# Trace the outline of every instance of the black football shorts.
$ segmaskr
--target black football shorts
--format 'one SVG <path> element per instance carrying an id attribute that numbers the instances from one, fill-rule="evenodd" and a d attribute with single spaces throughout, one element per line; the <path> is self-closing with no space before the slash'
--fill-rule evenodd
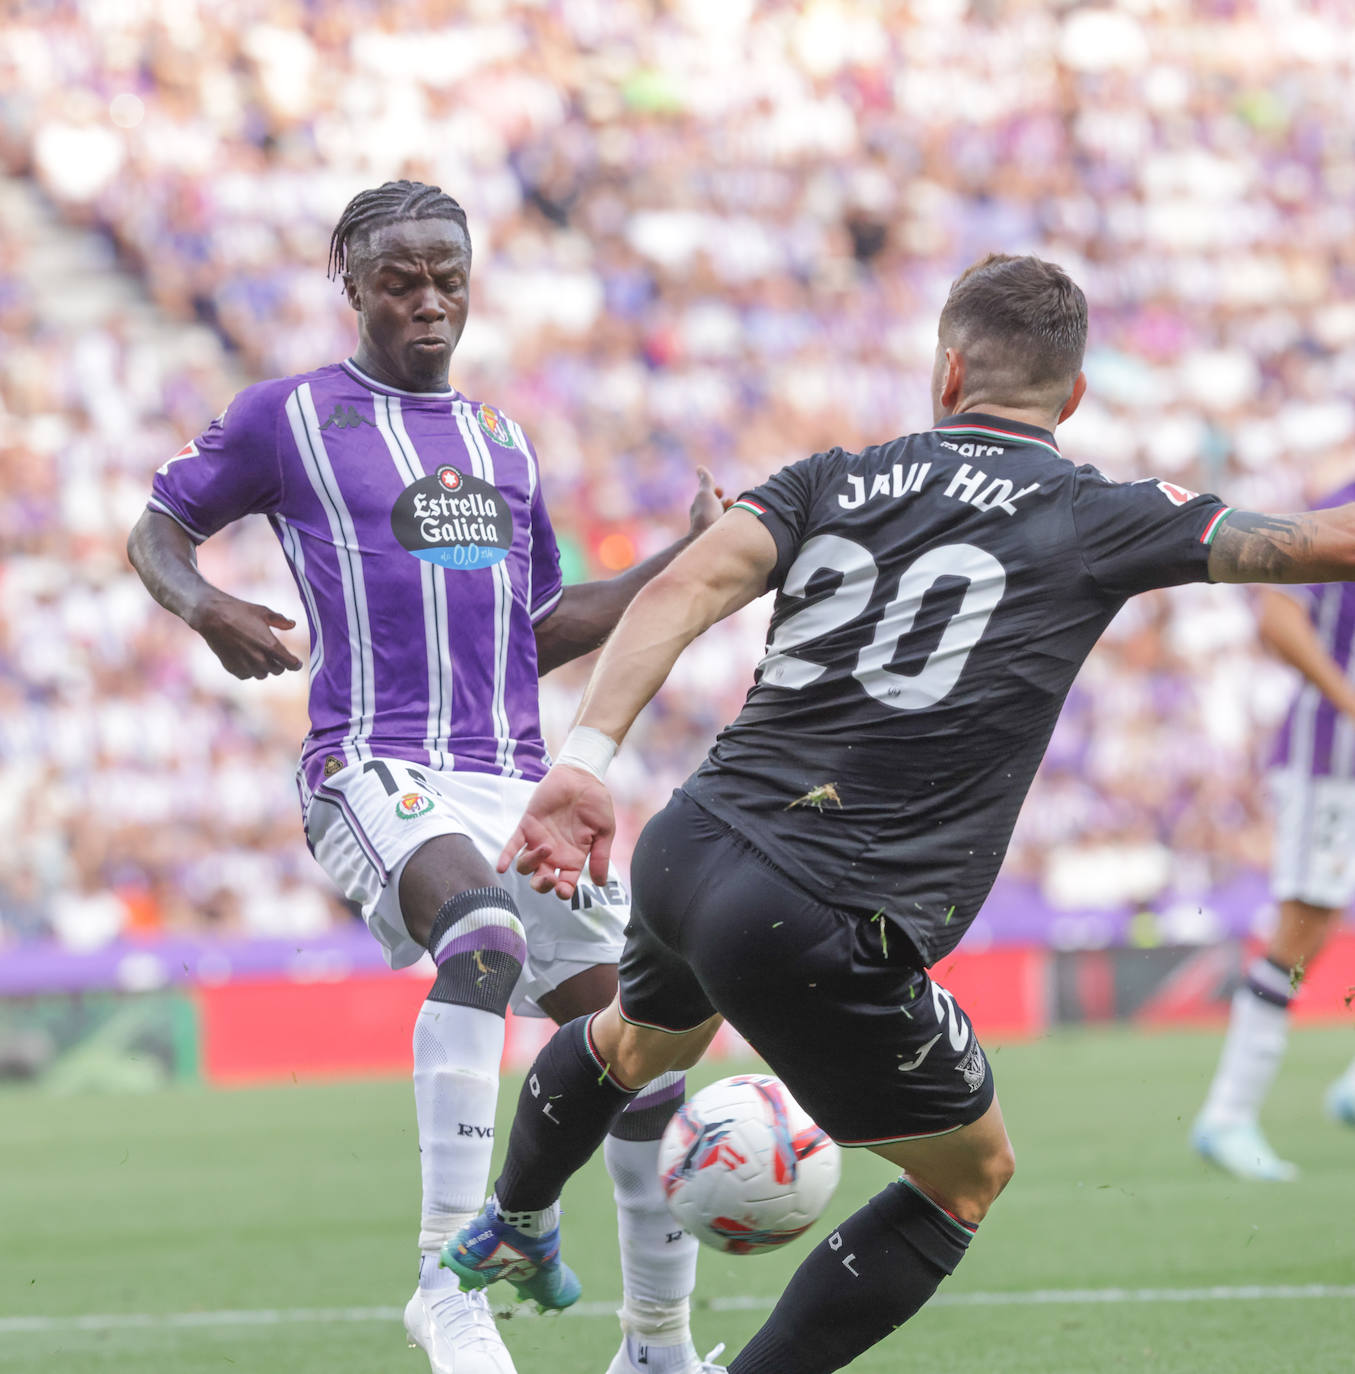
<path id="1" fill-rule="evenodd" d="M 632 860 L 632 913 L 620 966 L 620 1003 L 625 1020 L 674 1032 L 692 1029 L 718 1010 L 739 1030 L 819 1125 L 840 1144 L 865 1145 L 944 1133 L 979 1119 L 994 1099 L 993 1075 L 968 1017 L 952 996 L 918 967 L 914 948 L 888 922 L 828 906 L 787 878 L 744 837 L 679 790 L 643 830 Z"/>

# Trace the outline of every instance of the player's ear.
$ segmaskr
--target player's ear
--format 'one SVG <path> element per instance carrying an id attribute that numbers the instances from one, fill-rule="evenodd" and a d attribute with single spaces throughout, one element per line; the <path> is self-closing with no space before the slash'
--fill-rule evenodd
<path id="1" fill-rule="evenodd" d="M 1056 423 L 1063 423 L 1076 411 L 1086 391 L 1087 383 L 1085 372 L 1079 371 L 1074 383 L 1072 393 L 1060 412 Z"/>
<path id="2" fill-rule="evenodd" d="M 945 351 L 945 360 L 943 376 L 939 399 L 946 413 L 953 413 L 962 393 L 965 376 L 965 361 L 963 355 L 953 348 L 947 347 Z"/>
<path id="3" fill-rule="evenodd" d="M 361 314 L 361 304 L 358 284 L 355 274 L 351 272 L 344 272 L 343 277 L 343 283 L 346 298 L 351 308 Z"/>

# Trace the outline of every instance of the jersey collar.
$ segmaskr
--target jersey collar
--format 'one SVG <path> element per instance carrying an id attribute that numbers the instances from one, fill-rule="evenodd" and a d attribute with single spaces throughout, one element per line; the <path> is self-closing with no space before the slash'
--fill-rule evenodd
<path id="1" fill-rule="evenodd" d="M 370 390 L 384 394 L 426 400 L 432 399 L 439 400 L 461 399 L 459 392 L 449 386 L 446 390 L 430 391 L 415 391 L 396 388 L 380 382 L 371 377 L 356 365 L 352 358 L 347 358 L 340 364 L 350 375 L 362 385 Z"/>
<path id="2" fill-rule="evenodd" d="M 932 427 L 936 431 L 957 434 L 961 433 L 978 437 L 1040 446 L 1056 456 L 1061 456 L 1052 432 L 1014 420 L 972 412 L 966 413 L 947 417 Z"/>

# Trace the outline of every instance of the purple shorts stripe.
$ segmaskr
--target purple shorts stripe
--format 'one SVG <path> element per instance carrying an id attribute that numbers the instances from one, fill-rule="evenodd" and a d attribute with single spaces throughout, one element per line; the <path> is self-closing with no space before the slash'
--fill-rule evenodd
<path id="1" fill-rule="evenodd" d="M 640 1111 L 667 1101 L 685 1097 L 685 1080 L 680 1080 L 652 1091 L 643 1090 L 636 1096 L 628 1107 L 627 1111 Z"/>
<path id="2" fill-rule="evenodd" d="M 450 958 L 476 950 L 492 950 L 506 954 L 525 964 L 527 950 L 525 940 L 519 932 L 500 925 L 488 925 L 453 938 L 440 947 L 435 956 L 435 961 L 439 966 Z"/>
<path id="3" fill-rule="evenodd" d="M 366 835 L 355 813 L 342 792 L 330 788 L 322 783 L 316 790 L 316 797 L 321 798 L 337 806 L 362 850 L 384 883 L 389 876 L 389 872 L 381 860 L 379 851 Z"/>

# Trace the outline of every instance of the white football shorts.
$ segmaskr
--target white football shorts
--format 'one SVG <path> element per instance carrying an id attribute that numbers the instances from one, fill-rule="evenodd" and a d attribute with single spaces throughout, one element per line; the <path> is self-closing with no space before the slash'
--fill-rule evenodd
<path id="1" fill-rule="evenodd" d="M 517 824 L 536 785 L 531 781 L 473 772 L 443 772 L 397 759 L 383 757 L 349 765 L 322 782 L 304 811 L 306 838 L 318 862 L 345 897 L 361 906 L 363 916 L 393 969 L 415 964 L 426 952 L 407 932 L 398 903 L 399 879 L 405 862 L 424 842 L 444 834 L 466 835 L 492 869 Z M 528 878 L 511 869 L 495 879 L 512 894 L 525 930 L 527 960 L 509 1003 L 518 1014 L 542 1015 L 534 1000 L 590 966 L 618 963 L 629 913 L 629 893 L 612 867 L 607 885 L 601 889 L 585 878 L 571 902 L 532 890 Z"/>
<path id="2" fill-rule="evenodd" d="M 1290 769 L 1278 769 L 1270 777 L 1276 818 L 1271 893 L 1278 901 L 1297 900 L 1320 908 L 1345 909 L 1355 898 L 1355 778 L 1313 776 Z"/>

